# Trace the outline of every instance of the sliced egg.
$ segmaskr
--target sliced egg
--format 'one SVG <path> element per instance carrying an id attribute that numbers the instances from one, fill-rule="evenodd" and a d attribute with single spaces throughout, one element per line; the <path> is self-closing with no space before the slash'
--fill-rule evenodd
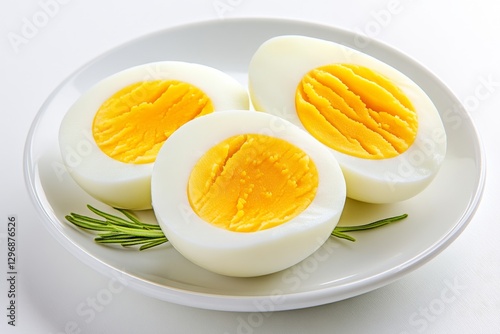
<path id="1" fill-rule="evenodd" d="M 211 67 L 190 63 L 168 61 L 145 64 L 124 70 L 100 81 L 78 99 L 63 118 L 60 128 L 59 141 L 62 158 L 73 179 L 89 194 L 101 201 L 115 207 L 138 210 L 151 208 L 150 180 L 154 162 L 162 145 L 179 127 L 195 118 L 221 110 L 248 108 L 249 103 L 247 90 L 230 76 Z"/>
<path id="2" fill-rule="evenodd" d="M 250 98 L 255 109 L 283 117 L 310 133 L 333 153 L 341 166 L 346 180 L 348 197 L 362 201 L 376 203 L 388 203 L 408 199 L 420 193 L 436 175 L 444 159 L 446 150 L 446 134 L 439 113 L 431 100 L 419 86 L 404 74 L 389 65 L 366 54 L 333 42 L 302 36 L 279 36 L 264 42 L 254 54 L 249 67 L 249 80 Z"/>
<path id="3" fill-rule="evenodd" d="M 156 159 L 152 177 L 152 197 L 154 212 L 164 233 L 174 247 L 186 258 L 205 269 L 228 276 L 248 277 L 269 274 L 290 267 L 315 252 L 328 238 L 338 222 L 345 202 L 345 182 L 340 168 L 336 160 L 327 149 L 310 135 L 289 122 L 273 115 L 251 111 L 234 111 L 214 113 L 191 121 L 176 131 L 162 147 Z"/>

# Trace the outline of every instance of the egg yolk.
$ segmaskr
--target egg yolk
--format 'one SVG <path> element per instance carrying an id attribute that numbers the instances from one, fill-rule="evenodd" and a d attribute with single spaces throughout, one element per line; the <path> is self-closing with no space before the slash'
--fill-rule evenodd
<path id="1" fill-rule="evenodd" d="M 158 152 L 165 140 L 182 125 L 196 117 L 212 112 L 214 108 L 208 96 L 198 88 L 188 83 L 172 80 L 157 80 L 151 81 L 137 82 L 126 87 L 117 92 L 103 103 L 95 115 L 92 130 L 95 142 L 103 152 L 112 158 L 125 163 L 141 164 L 154 162 Z"/>
<path id="2" fill-rule="evenodd" d="M 253 232 L 267 229 L 283 224 L 296 216 L 308 207 L 315 197 L 318 185 L 318 174 L 315 164 L 307 154 L 297 147 L 282 139 L 258 134 L 244 134 L 230 137 L 208 150 L 195 165 L 190 175 L 188 183 L 188 198 L 193 211 L 204 220 L 218 227 L 237 232 Z"/>
<path id="3" fill-rule="evenodd" d="M 302 79 L 298 86 L 295 96 L 295 102 L 297 114 L 304 127 L 318 140 L 329 147 L 343 153 L 360 158 L 375 159 L 382 159 L 394 157 L 406 151 L 412 144 L 416 138 L 418 126 L 417 115 L 412 104 L 400 88 L 385 77 L 365 67 L 349 64 L 332 64 L 311 70 Z"/>

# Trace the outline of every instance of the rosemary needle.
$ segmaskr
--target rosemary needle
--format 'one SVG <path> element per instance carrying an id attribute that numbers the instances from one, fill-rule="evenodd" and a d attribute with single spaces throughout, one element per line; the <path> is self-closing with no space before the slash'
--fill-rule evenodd
<path id="1" fill-rule="evenodd" d="M 125 247 L 134 246 L 140 246 L 138 250 L 143 250 L 160 245 L 168 241 L 161 229 L 159 225 L 143 223 L 129 211 L 122 209 L 117 209 L 125 218 L 104 212 L 90 205 L 87 205 L 88 209 L 103 219 L 89 217 L 75 213 L 71 213 L 65 217 L 69 222 L 81 228 L 99 232 L 94 240 L 98 243 L 105 244 L 119 244 Z M 367 224 L 354 226 L 338 226 L 332 231 L 331 236 L 348 240 L 353 242 L 357 239 L 345 233 L 373 229 L 395 222 L 399 221 L 407 217 L 407 214 L 404 214 L 383 219 Z"/>

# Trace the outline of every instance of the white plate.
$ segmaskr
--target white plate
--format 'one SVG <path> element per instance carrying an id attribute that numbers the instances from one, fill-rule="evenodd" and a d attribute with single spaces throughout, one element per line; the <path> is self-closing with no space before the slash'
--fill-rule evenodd
<path id="1" fill-rule="evenodd" d="M 27 140 L 25 156 L 25 175 L 30 192 L 44 223 L 58 241 L 78 258 L 97 270 L 147 295 L 167 301 L 202 308 L 235 311 L 265 311 L 294 309 L 330 303 L 367 292 L 390 283 L 425 263 L 446 248 L 464 229 L 470 220 L 480 200 L 485 178 L 484 159 L 476 132 L 470 118 L 450 90 L 427 70 L 413 60 L 388 46 L 344 30 L 302 22 L 270 19 L 244 19 L 240 20 L 219 20 L 188 25 L 166 30 L 134 40 L 103 55 L 87 64 L 70 76 L 48 98 L 34 121 Z M 448 136 L 448 153 L 439 175 L 424 192 L 408 201 L 390 205 L 377 205 L 348 201 L 340 224 L 360 224 L 397 214 L 408 213 L 409 217 L 405 221 L 375 230 L 353 233 L 357 239 L 356 243 L 332 238 L 318 252 L 289 270 L 258 278 L 229 278 L 210 273 L 188 262 L 168 244 L 143 252 L 131 249 L 98 245 L 93 240 L 93 235 L 71 226 L 63 217 L 70 212 L 89 213 L 84 205 L 89 203 L 106 210 L 110 209 L 86 195 L 72 180 L 62 166 L 57 137 L 59 124 L 68 107 L 93 84 L 111 74 L 131 66 L 158 60 L 180 60 L 205 64 L 224 71 L 246 84 L 247 65 L 255 49 L 268 38 L 283 34 L 300 34 L 339 42 L 374 56 L 390 64 L 409 76 L 427 92 L 440 111 Z M 155 221 L 152 212 L 144 212 L 139 216 L 146 220 Z"/>

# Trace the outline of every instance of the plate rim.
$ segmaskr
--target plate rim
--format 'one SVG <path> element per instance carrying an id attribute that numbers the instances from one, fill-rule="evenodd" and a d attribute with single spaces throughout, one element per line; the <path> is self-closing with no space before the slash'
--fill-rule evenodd
<path id="1" fill-rule="evenodd" d="M 302 20 L 275 18 L 248 17 L 240 18 L 213 19 L 190 22 L 165 28 L 142 35 L 115 46 L 86 62 L 68 75 L 54 89 L 39 108 L 30 126 L 24 147 L 23 158 L 23 172 L 26 186 L 31 200 L 38 214 L 46 222 L 45 226 L 56 240 L 75 257 L 98 272 L 119 279 L 127 278 L 127 285 L 151 297 L 182 305 L 205 309 L 224 311 L 255 312 L 290 310 L 326 304 L 363 294 L 391 283 L 428 262 L 439 254 L 458 238 L 471 221 L 480 204 L 485 187 L 486 173 L 485 153 L 480 135 L 473 120 L 468 112 L 461 113 L 474 135 L 474 143 L 479 179 L 465 210 L 452 229 L 423 252 L 397 266 L 373 276 L 349 283 L 329 287 L 319 290 L 298 292 L 284 295 L 290 299 L 285 303 L 275 303 L 272 310 L 263 310 L 258 307 L 263 298 L 269 299 L 270 295 L 258 295 L 244 296 L 224 295 L 186 290 L 175 287 L 163 285 L 142 279 L 104 262 L 67 238 L 61 238 L 61 231 L 53 224 L 52 219 L 60 220 L 47 210 L 36 194 L 36 162 L 32 160 L 33 137 L 50 102 L 67 82 L 93 63 L 120 49 L 137 42 L 167 33 L 173 33 L 178 30 L 201 27 L 208 25 L 231 24 L 242 22 L 257 24 L 264 21 L 270 24 L 281 24 L 304 25 L 319 29 L 330 30 L 350 35 L 357 33 L 337 26 Z M 365 36 L 367 40 L 400 55 L 420 68 L 446 91 L 448 95 L 458 102 L 459 100 L 449 87 L 424 65 L 397 48 L 381 41 Z M 151 286 L 161 286 L 165 291 L 158 297 L 158 291 Z M 197 301 L 193 302 L 189 296 L 197 296 Z"/>

